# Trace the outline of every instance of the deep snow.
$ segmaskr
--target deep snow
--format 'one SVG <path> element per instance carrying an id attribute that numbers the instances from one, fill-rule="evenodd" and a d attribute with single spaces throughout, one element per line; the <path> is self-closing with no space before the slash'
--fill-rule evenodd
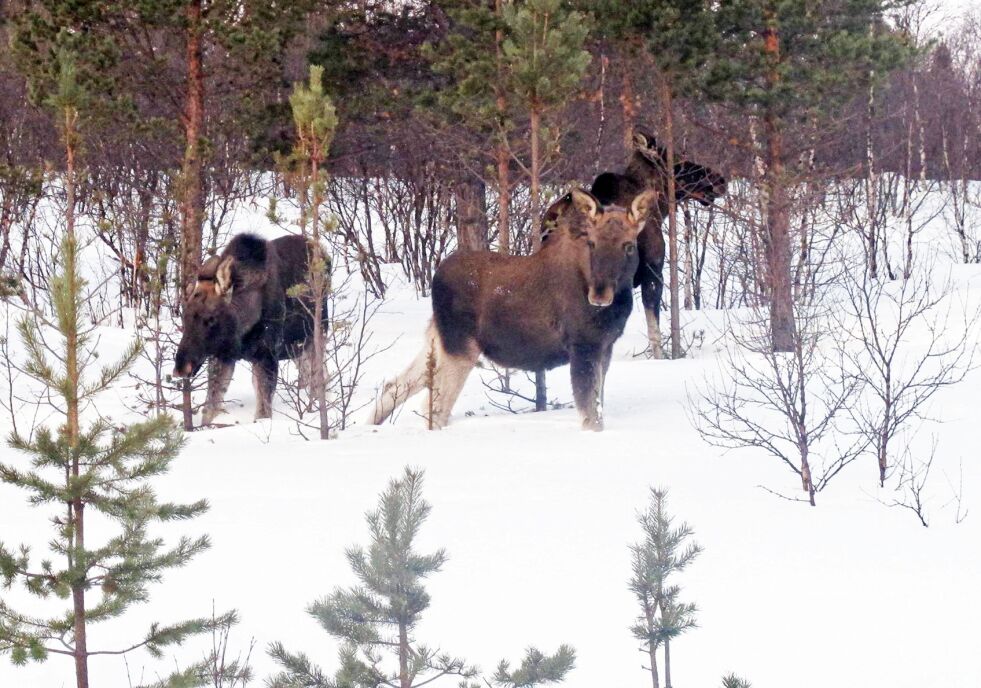
<path id="1" fill-rule="evenodd" d="M 393 425 L 371 428 L 359 424 L 330 442 L 307 442 L 296 436 L 288 419 L 251 423 L 253 400 L 248 366 L 240 366 L 228 397 L 242 400 L 236 427 L 196 432 L 160 488 L 165 496 L 188 502 L 206 496 L 212 509 L 201 519 L 164 530 L 167 535 L 209 533 L 214 548 L 152 589 L 151 603 L 95 632 L 92 646 L 130 637 L 151 620 L 167 621 L 210 613 L 211 607 L 239 609 L 242 621 L 232 640 L 243 651 L 254 636 L 257 685 L 274 670 L 263 649 L 273 639 L 306 652 L 327 668 L 336 666 L 336 645 L 303 610 L 308 603 L 353 580 L 343 550 L 368 538 L 363 516 L 390 479 L 408 465 L 425 468 L 432 515 L 422 534 L 423 548 L 446 547 L 450 562 L 430 582 L 433 603 L 417 633 L 421 640 L 492 670 L 500 658 L 516 659 L 530 643 L 551 651 L 563 642 L 575 646 L 578 666 L 565 684 L 572 688 L 650 685 L 643 658 L 628 629 L 637 611 L 627 587 L 630 568 L 628 545 L 641 537 L 635 513 L 646 505 L 648 485 L 668 487 L 672 512 L 692 525 L 705 552 L 680 579 L 684 598 L 698 603 L 698 627 L 672 645 L 673 681 L 680 688 L 719 685 L 721 675 L 731 670 L 751 680 L 755 688 L 817 687 L 975 688 L 981 684 L 977 622 L 981 607 L 981 516 L 976 512 L 981 476 L 975 430 L 981 415 L 981 370 L 937 396 L 932 416 L 942 419 L 933 487 L 931 528 L 924 529 L 908 514 L 879 504 L 874 462 L 867 458 L 845 470 L 812 508 L 771 496 L 760 485 L 791 493 L 799 482 L 784 466 L 754 450 L 723 453 L 701 441 L 686 412 L 689 392 L 720 371 L 714 334 L 726 325 L 720 312 L 692 314 L 688 328 L 708 331 L 706 348 L 691 359 L 668 363 L 633 356 L 643 345 L 643 314 L 636 308 L 608 376 L 605 433 L 583 433 L 574 409 L 512 415 L 492 409 L 476 374 L 470 379 L 447 430 L 426 432 L 412 400 Z M 377 344 L 397 343 L 369 363 L 363 394 L 407 363 L 421 343 L 429 303 L 397 288 L 373 323 Z M 159 663 L 141 655 L 92 659 L 93 687 L 124 688 L 201 657 L 209 639 L 179 648 Z M 0 484 L 0 540 L 44 545 L 48 537 L 47 513 L 27 506 L 21 492 Z M 18 668 L 0 660 L 0 688 L 74 686 L 71 660 L 54 656 L 46 665 Z M 958 267 L 952 274 L 957 293 L 981 301 L 981 268 Z M 961 464 L 969 517 L 956 526 L 948 481 L 959 483 Z M 570 401 L 567 367 L 549 373 L 550 397 Z M 100 351 L 121 348 L 131 332 L 102 327 Z M 130 388 L 103 402 L 103 411 L 119 415 Z M 15 603 L 23 596 L 2 590 Z"/>

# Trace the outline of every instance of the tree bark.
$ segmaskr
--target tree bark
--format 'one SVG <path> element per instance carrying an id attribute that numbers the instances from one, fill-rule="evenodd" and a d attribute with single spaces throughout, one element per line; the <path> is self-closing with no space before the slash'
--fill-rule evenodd
<path id="1" fill-rule="evenodd" d="M 537 252 L 541 246 L 541 237 L 538 231 L 538 225 L 540 221 L 540 167 L 541 163 L 540 142 L 541 111 L 533 105 L 530 115 L 531 178 L 530 183 L 530 207 L 532 252 Z"/>
<path id="2" fill-rule="evenodd" d="M 506 255 L 511 252 L 510 231 L 510 178 L 509 174 L 510 156 L 506 138 L 507 101 L 504 88 L 505 80 L 505 66 L 503 58 L 503 32 L 500 28 L 495 31 L 495 50 L 498 81 L 495 103 L 498 117 L 499 139 L 496 150 L 498 199 L 498 221 L 499 251 Z M 503 0 L 495 0 L 495 11 L 498 21 L 503 17 Z"/>
<path id="3" fill-rule="evenodd" d="M 649 661 L 649 666 L 652 678 L 652 688 L 660 688 L 660 684 L 657 663 L 656 644 L 648 641 L 647 646 Z M 645 599 L 644 608 L 647 624 L 648 631 L 655 628 L 655 606 Z"/>
<path id="4" fill-rule="evenodd" d="M 531 110 L 531 169 L 530 192 L 532 248 L 535 253 L 541 248 L 541 238 L 538 228 L 541 216 L 540 207 L 540 144 L 539 140 L 541 117 L 541 113 L 539 109 L 533 106 Z M 535 371 L 536 401 L 535 412 L 545 411 L 547 407 L 547 398 L 546 377 L 544 371 Z"/>
<path id="5" fill-rule="evenodd" d="M 768 254 L 767 258 L 772 346 L 775 352 L 793 352 L 795 335 L 791 273 L 790 219 L 785 176 L 782 125 L 774 111 L 774 107 L 771 103 L 765 110 L 763 121 L 766 139 L 765 182 L 767 193 Z M 769 65 L 767 84 L 772 94 L 780 83 L 780 76 L 777 68 L 780 61 L 780 44 L 775 14 L 769 10 L 766 14 L 767 27 L 764 33 L 766 55 Z"/>
<path id="6" fill-rule="evenodd" d="M 184 118 L 185 146 L 182 170 L 181 225 L 182 241 L 181 263 L 183 287 L 185 291 L 193 284 L 200 264 L 204 202 L 201 151 L 201 139 L 203 135 L 203 111 L 204 87 L 202 32 L 202 0 L 190 0 L 185 10 L 187 23 L 186 36 L 186 58 L 187 80 Z"/>
<path id="7" fill-rule="evenodd" d="M 471 177 L 459 181 L 454 188 L 454 197 L 456 208 L 457 230 L 457 243 L 459 249 L 473 251 L 484 250 L 488 249 L 488 224 L 487 220 L 485 184 L 479 179 Z"/>
<path id="8" fill-rule="evenodd" d="M 187 23 L 186 32 L 186 60 L 187 78 L 184 119 L 185 137 L 185 150 L 182 168 L 181 195 L 181 297 L 186 297 L 195 282 L 200 264 L 204 207 L 201 149 L 201 138 L 203 134 L 203 101 L 204 97 L 202 31 L 202 0 L 190 0 L 185 10 Z M 193 415 L 190 408 L 190 394 L 185 394 L 183 400 L 184 430 L 193 430 Z"/>
<path id="9" fill-rule="evenodd" d="M 633 78 L 628 50 L 623 50 L 621 54 L 621 68 L 622 68 L 620 101 L 622 110 L 623 126 L 623 137 L 624 148 L 628 155 L 632 153 L 634 149 L 633 135 L 636 126 L 637 110 L 637 101 L 633 83 Z"/>
<path id="10" fill-rule="evenodd" d="M 682 357 L 680 323 L 678 240 L 676 192 L 676 181 L 673 172 L 674 166 L 673 103 L 673 95 L 665 74 L 660 74 L 661 99 L 664 110 L 664 121 L 666 145 L 668 227 L 669 269 L 670 319 L 671 359 L 677 359 Z"/>
<path id="11" fill-rule="evenodd" d="M 73 306 L 67 322 L 65 360 L 66 384 L 65 388 L 67 440 L 71 454 L 71 475 L 76 482 L 80 475 L 80 458 L 77 451 L 80 443 L 79 370 L 79 351 L 78 314 L 75 309 L 77 302 L 77 263 L 75 228 L 76 175 L 75 144 L 77 113 L 73 108 L 65 108 L 66 177 L 66 231 L 70 253 L 65 260 L 65 288 L 73 291 L 68 300 Z M 71 583 L 73 606 L 73 653 L 75 665 L 77 688 L 89 688 L 85 593 L 86 584 L 84 546 L 84 502 L 80 496 L 70 502 L 68 506 L 73 543 L 70 554 L 70 568 L 75 575 Z"/>
<path id="12" fill-rule="evenodd" d="M 311 230 L 308 264 L 312 270 L 313 314 L 313 361 L 308 361 L 308 368 L 314 378 L 310 382 L 318 407 L 320 439 L 324 440 L 329 439 L 330 428 L 326 396 L 326 383 L 324 366 L 326 344 L 322 325 L 324 302 L 329 288 L 325 273 L 326 265 L 321 243 L 319 218 L 320 206 L 322 202 L 319 176 L 320 162 L 320 141 L 312 140 L 311 165 L 312 198 L 309 210 Z"/>
<path id="13" fill-rule="evenodd" d="M 401 621 L 399 623 L 399 676 L 400 688 L 412 688 L 411 680 L 408 667 L 411 649 L 409 645 L 407 627 L 405 623 Z"/>

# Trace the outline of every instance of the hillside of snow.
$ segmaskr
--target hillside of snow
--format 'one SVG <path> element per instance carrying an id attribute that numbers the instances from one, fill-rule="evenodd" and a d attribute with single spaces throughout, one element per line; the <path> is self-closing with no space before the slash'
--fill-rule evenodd
<path id="1" fill-rule="evenodd" d="M 938 393 L 930 407 L 929 437 L 918 438 L 918 451 L 935 439 L 937 452 L 929 498 L 930 528 L 923 528 L 908 512 L 883 506 L 895 496 L 878 488 L 875 462 L 867 457 L 846 468 L 817 499 L 817 508 L 779 498 L 768 489 L 796 497 L 800 482 L 785 466 L 757 450 L 722 451 L 703 442 L 692 422 L 691 399 L 710 381 L 726 374 L 723 337 L 733 317 L 717 310 L 686 313 L 686 332 L 705 331 L 704 342 L 684 361 L 655 361 L 636 354 L 644 349 L 645 327 L 638 301 L 607 378 L 605 433 L 582 433 L 574 408 L 513 415 L 493 407 L 475 370 L 446 429 L 429 433 L 416 413 L 422 398 L 411 400 L 393 423 L 374 429 L 359 421 L 332 441 L 306 441 L 288 417 L 253 424 L 254 397 L 248 365 L 240 364 L 228 396 L 236 426 L 191 432 L 186 449 L 159 488 L 164 497 L 185 502 L 206 497 L 212 509 L 201 519 L 160 530 L 164 537 L 208 533 L 214 547 L 152 589 L 151 602 L 93 632 L 90 647 L 124 643 L 152 620 L 169 621 L 237 608 L 242 621 L 233 633 L 233 650 L 246 652 L 252 638 L 256 686 L 275 669 L 264 651 L 276 639 L 330 668 L 336 667 L 336 645 L 304 611 L 309 603 L 355 581 L 344 555 L 345 548 L 368 541 L 364 515 L 387 484 L 407 465 L 426 469 L 426 495 L 434 510 L 421 535 L 423 551 L 445 546 L 450 562 L 428 584 L 433 603 L 417 633 L 418 639 L 492 671 L 501 658 L 517 659 L 529 644 L 552 652 L 561 642 L 575 646 L 578 665 L 565 684 L 572 688 L 622 688 L 649 685 L 650 677 L 629 627 L 638 611 L 626 584 L 631 572 L 628 545 L 641 538 L 636 518 L 653 484 L 669 488 L 671 512 L 691 525 L 705 553 L 680 577 L 684 598 L 698 604 L 698 626 L 672 645 L 673 680 L 678 688 L 715 687 L 730 670 L 750 680 L 755 688 L 975 688 L 981 684 L 977 623 L 981 608 L 981 463 L 976 435 L 981 415 L 981 369 Z M 359 399 L 367 401 L 382 382 L 410 361 L 421 344 L 430 304 L 393 277 L 393 287 L 370 327 L 378 354 L 368 362 Z M 92 658 L 92 684 L 101 688 L 129 688 L 200 659 L 212 641 L 203 637 L 155 661 L 145 655 Z M 31 543 L 39 555 L 49 536 L 51 512 L 31 508 L 16 489 L 0 484 L 0 523 L 6 544 Z M 45 665 L 22 668 L 0 661 L 1 688 L 58 688 L 74 685 L 71 660 L 53 656 Z M 968 308 L 981 307 L 981 266 L 948 266 L 952 299 Z M 134 388 L 123 386 L 100 403 L 100 411 L 120 420 L 133 417 Z M 107 360 L 135 335 L 134 330 L 100 327 L 99 351 Z M 549 399 L 571 402 L 567 366 L 548 373 Z M 6 307 L 0 323 L 16 356 L 15 308 Z M 0 592 L 13 603 L 25 602 L 19 590 Z M 957 494 L 969 516 L 957 524 Z M 24 407 L 18 423 L 40 422 Z M 925 344 L 915 338 L 907 343 L 912 353 Z M 6 436 L 12 421 L 3 416 L 0 428 Z"/>

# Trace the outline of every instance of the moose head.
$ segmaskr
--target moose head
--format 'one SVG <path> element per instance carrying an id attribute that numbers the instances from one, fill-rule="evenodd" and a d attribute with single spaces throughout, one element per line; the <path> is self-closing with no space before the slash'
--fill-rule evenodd
<path id="1" fill-rule="evenodd" d="M 591 305 L 602 308 L 612 304 L 617 293 L 626 288 L 630 288 L 638 266 L 637 238 L 642 229 L 649 210 L 657 202 L 657 191 L 647 190 L 635 198 L 628 209 L 612 206 L 602 206 L 596 197 L 584 190 L 576 189 L 563 197 L 546 211 L 546 222 L 563 231 L 577 249 L 574 254 L 587 287 L 587 299 Z"/>
<path id="2" fill-rule="evenodd" d="M 704 206 L 709 206 L 718 198 L 725 194 L 728 182 L 721 174 L 705 166 L 686 160 L 676 160 L 674 166 L 675 188 L 675 197 L 678 202 L 694 200 Z M 661 177 L 666 168 L 667 150 L 658 144 L 654 136 L 645 130 L 638 129 L 633 136 L 635 151 L 646 164 L 643 176 L 650 180 Z"/>
<path id="3" fill-rule="evenodd" d="M 241 355 L 244 335 L 259 322 L 262 312 L 262 287 L 266 280 L 266 241 L 251 235 L 239 235 L 223 254 L 211 258 L 201 266 L 196 283 L 189 289 L 184 306 L 184 330 L 175 358 L 174 377 L 194 376 L 210 356 L 225 361 L 233 361 Z"/>

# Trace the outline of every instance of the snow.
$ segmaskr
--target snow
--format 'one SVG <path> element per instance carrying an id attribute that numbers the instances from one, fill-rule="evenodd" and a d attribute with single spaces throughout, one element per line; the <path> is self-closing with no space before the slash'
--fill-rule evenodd
<path id="1" fill-rule="evenodd" d="M 159 489 L 168 498 L 185 501 L 208 498 L 212 510 L 199 520 L 167 527 L 164 536 L 208 533 L 213 548 L 151 590 L 151 602 L 95 632 L 92 647 L 126 641 L 152 620 L 171 621 L 236 607 L 243 621 L 233 633 L 234 652 L 257 641 L 252 657 L 259 685 L 274 669 L 264 651 L 271 640 L 309 654 L 326 668 L 336 667 L 336 645 L 304 611 L 307 604 L 354 580 L 343 554 L 346 547 L 368 540 L 363 514 L 374 506 L 377 494 L 407 465 L 426 469 L 426 495 L 434 510 L 421 535 L 423 550 L 445 547 L 451 559 L 428 585 L 433 599 L 417 638 L 492 671 L 501 658 L 517 659 L 530 643 L 550 652 L 563 642 L 577 648 L 577 667 L 565 684 L 571 688 L 649 685 L 650 677 L 628 629 L 638 611 L 626 586 L 630 573 L 628 545 L 641 537 L 635 514 L 646 505 L 649 485 L 668 487 L 671 512 L 692 525 L 705 553 L 680 577 L 684 599 L 697 602 L 699 626 L 672 644 L 673 679 L 677 687 L 718 686 L 723 673 L 737 672 L 759 688 L 818 687 L 975 688 L 981 684 L 977 624 L 981 603 L 981 516 L 974 513 L 981 477 L 975 430 L 981 415 L 981 370 L 937 395 L 931 416 L 941 419 L 930 529 L 921 528 L 910 514 L 883 506 L 872 459 L 850 466 L 810 507 L 773 496 L 760 486 L 792 494 L 799 482 L 783 465 L 753 449 L 724 454 L 701 440 L 690 419 L 689 395 L 714 376 L 721 375 L 718 336 L 728 322 L 723 312 L 686 313 L 688 331 L 707 330 L 706 345 L 690 359 L 671 362 L 641 358 L 646 328 L 640 307 L 633 314 L 607 377 L 604 433 L 582 432 L 575 409 L 513 415 L 493 409 L 476 374 L 471 377 L 446 430 L 426 432 L 411 400 L 393 424 L 374 429 L 359 423 L 329 442 L 304 441 L 285 417 L 253 424 L 254 399 L 248 366 L 240 365 L 228 396 L 243 403 L 229 411 L 234 427 L 195 432 Z M 363 396 L 410 361 L 421 344 L 430 306 L 404 286 L 395 288 L 372 324 L 378 344 L 396 343 L 368 363 Z M 92 686 L 125 688 L 201 658 L 211 641 L 201 638 L 155 661 L 144 655 L 92 659 Z M 0 536 L 7 544 L 47 542 L 49 513 L 28 507 L 20 492 L 0 484 Z M 18 668 L 0 659 L 0 688 L 55 688 L 74 685 L 71 660 L 55 656 L 44 665 Z M 981 268 L 960 266 L 953 273 L 956 296 L 981 301 Z M 133 332 L 100 327 L 100 349 L 105 360 L 124 346 Z M 548 373 L 549 398 L 571 401 L 567 367 Z M 102 410 L 124 419 L 131 388 L 104 398 Z M 957 525 L 950 495 L 961 480 L 970 516 Z M 22 603 L 21 593 L 3 590 L 3 598 Z"/>

